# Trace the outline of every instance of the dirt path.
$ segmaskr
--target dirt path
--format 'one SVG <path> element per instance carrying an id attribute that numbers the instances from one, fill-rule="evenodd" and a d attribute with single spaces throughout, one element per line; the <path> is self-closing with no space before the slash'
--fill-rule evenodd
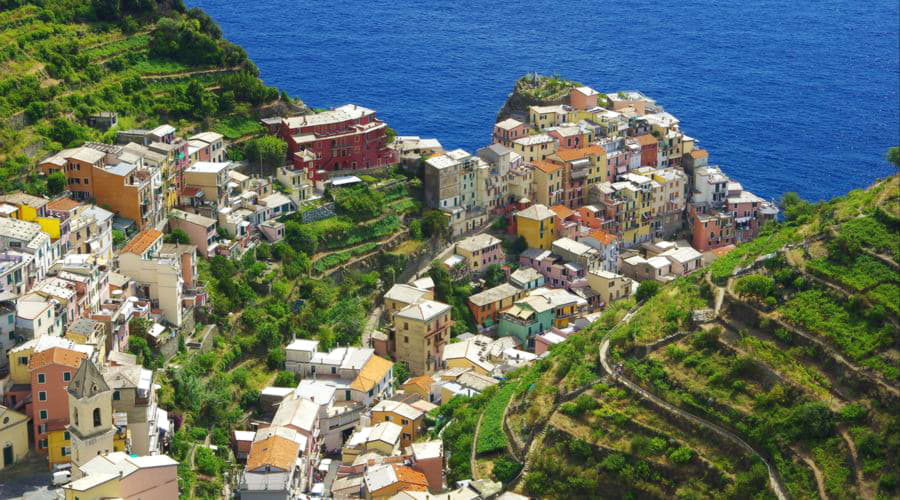
<path id="1" fill-rule="evenodd" d="M 846 427 L 842 425 L 838 427 L 839 432 L 850 452 L 854 470 L 857 486 L 859 496 L 865 500 L 870 500 L 875 498 L 876 494 L 870 486 L 864 479 L 862 469 L 859 461 L 857 449 L 853 440 Z"/>
<path id="2" fill-rule="evenodd" d="M 660 397 L 650 392 L 626 377 L 617 369 L 612 366 L 608 358 L 611 338 L 607 337 L 600 344 L 600 360 L 603 367 L 614 379 L 629 389 L 658 407 L 687 420 L 701 427 L 708 429 L 733 442 L 752 455 L 758 456 L 767 467 L 770 485 L 779 500 L 786 500 L 788 496 L 775 467 L 770 460 L 741 438 L 732 432 L 718 425 L 686 411 L 671 404 Z M 631 312 L 625 317 L 630 320 Z"/>
<path id="3" fill-rule="evenodd" d="M 476 458 L 477 448 L 477 442 L 484 413 L 483 411 L 479 417 L 473 438 L 470 454 L 470 470 L 473 480 L 479 479 L 477 476 Z"/>
<path id="4" fill-rule="evenodd" d="M 800 457 L 805 464 L 811 469 L 814 475 L 819 495 L 822 500 L 828 500 L 829 498 L 825 489 L 824 479 L 824 475 L 809 455 L 808 453 L 797 447 L 791 447 L 791 450 Z"/>
<path id="5" fill-rule="evenodd" d="M 185 71 L 172 73 L 152 74 L 143 75 L 139 78 L 143 80 L 158 80 L 174 78 L 181 78 L 204 74 L 228 73 L 237 71 L 241 68 L 235 65 L 234 67 L 205 69 Z"/>

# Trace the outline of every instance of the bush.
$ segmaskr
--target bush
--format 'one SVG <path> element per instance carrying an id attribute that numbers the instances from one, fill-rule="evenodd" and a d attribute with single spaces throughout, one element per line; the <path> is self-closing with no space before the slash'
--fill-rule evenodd
<path id="1" fill-rule="evenodd" d="M 280 371 L 275 378 L 274 385 L 278 387 L 295 387 L 297 384 L 297 379 L 295 373 L 290 371 Z"/>
<path id="2" fill-rule="evenodd" d="M 504 456 L 494 462 L 492 473 L 495 479 L 505 484 L 514 479 L 521 469 L 522 465 Z"/>
<path id="3" fill-rule="evenodd" d="M 641 282 L 636 293 L 636 299 L 638 302 L 642 302 L 652 297 L 658 293 L 660 286 L 659 282 L 652 280 L 649 280 Z"/>
<path id="4" fill-rule="evenodd" d="M 210 449 L 201 446 L 196 449 L 195 454 L 195 463 L 200 473 L 210 476 L 215 476 L 219 475 L 224 464 L 223 460 L 217 457 Z"/>
<path id="5" fill-rule="evenodd" d="M 679 447 L 671 452 L 668 457 L 671 462 L 678 464 L 686 464 L 690 462 L 693 458 L 694 454 L 692 450 L 686 447 Z"/>
<path id="6" fill-rule="evenodd" d="M 748 296 L 760 301 L 765 299 L 774 293 L 774 280 L 767 276 L 752 274 L 739 278 L 735 284 L 735 291 L 741 296 L 746 297 Z"/>
<path id="7" fill-rule="evenodd" d="M 286 358 L 285 350 L 279 347 L 270 350 L 267 355 L 266 362 L 268 369 L 274 370 L 282 368 Z"/>

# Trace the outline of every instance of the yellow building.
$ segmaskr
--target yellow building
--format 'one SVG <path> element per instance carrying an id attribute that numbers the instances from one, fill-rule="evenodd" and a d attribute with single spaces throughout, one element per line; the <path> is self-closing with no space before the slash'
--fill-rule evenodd
<path id="1" fill-rule="evenodd" d="M 537 204 L 515 213 L 517 234 L 526 240 L 528 247 L 549 250 L 555 238 L 555 213 L 544 205 Z"/>
<path id="2" fill-rule="evenodd" d="M 27 455 L 29 451 L 28 434 L 28 418 L 26 415 L 10 409 L 4 406 L 0 405 L 0 470 L 13 465 Z"/>
<path id="3" fill-rule="evenodd" d="M 395 341 L 395 360 L 406 362 L 412 374 L 416 375 L 431 372 L 437 369 L 440 363 L 440 357 L 443 347 L 450 341 L 450 329 L 452 325 L 451 313 L 452 308 L 446 304 L 429 300 L 421 300 L 396 312 L 393 317 L 393 325 Z"/>
<path id="4" fill-rule="evenodd" d="M 71 463 L 71 437 L 69 432 L 65 430 L 57 430 L 51 431 L 47 434 L 48 453 L 48 462 L 52 465 Z"/>
<path id="5" fill-rule="evenodd" d="M 563 105 L 552 105 L 548 106 L 529 106 L 529 120 L 532 127 L 541 130 L 551 127 L 557 126 L 566 121 L 570 111 Z"/>
<path id="6" fill-rule="evenodd" d="M 533 162 L 534 201 L 539 204 L 549 206 L 562 204 L 563 200 L 563 166 L 549 161 L 539 161 Z"/>
<path id="7" fill-rule="evenodd" d="M 420 436 L 424 431 L 425 413 L 405 403 L 399 401 L 383 400 L 374 406 L 371 411 L 371 420 L 372 424 L 377 424 L 383 422 L 391 422 L 400 425 L 402 430 L 400 441 L 400 445 L 404 448 L 408 446 Z"/>
<path id="8" fill-rule="evenodd" d="M 558 147 L 558 143 L 556 139 L 547 134 L 541 133 L 520 138 L 515 140 L 510 143 L 510 147 L 523 158 L 525 163 L 531 163 L 539 160 L 543 160 L 557 151 Z"/>

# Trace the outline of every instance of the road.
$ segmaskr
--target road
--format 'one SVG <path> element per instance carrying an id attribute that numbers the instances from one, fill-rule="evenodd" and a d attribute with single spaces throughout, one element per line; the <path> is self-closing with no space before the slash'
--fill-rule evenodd
<path id="1" fill-rule="evenodd" d="M 63 491 L 58 487 L 50 487 L 49 483 L 51 476 L 45 457 L 39 456 L 32 452 L 25 459 L 11 467 L 3 470 L 0 474 L 0 499 L 48 500 L 56 500 L 60 498 L 59 494 Z"/>
<path id="2" fill-rule="evenodd" d="M 769 476 L 770 485 L 779 500 L 784 500 L 788 498 L 786 491 L 772 463 L 750 445 L 734 433 L 716 424 L 687 412 L 671 404 L 628 379 L 610 364 L 608 357 L 611 340 L 607 337 L 602 340 L 600 347 L 600 360 L 604 370 L 616 380 L 643 398 L 672 413 L 688 420 L 695 424 L 708 429 L 737 444 L 749 453 L 758 456 L 766 466 Z M 629 320 L 631 313 L 628 314 L 625 321 Z"/>

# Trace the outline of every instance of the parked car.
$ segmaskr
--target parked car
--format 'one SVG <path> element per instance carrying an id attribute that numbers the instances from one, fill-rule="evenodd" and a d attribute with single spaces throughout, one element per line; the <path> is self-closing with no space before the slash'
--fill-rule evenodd
<path id="1" fill-rule="evenodd" d="M 51 486 L 60 486 L 71 482 L 71 463 L 66 464 L 57 464 L 53 466 L 51 480 Z"/>

